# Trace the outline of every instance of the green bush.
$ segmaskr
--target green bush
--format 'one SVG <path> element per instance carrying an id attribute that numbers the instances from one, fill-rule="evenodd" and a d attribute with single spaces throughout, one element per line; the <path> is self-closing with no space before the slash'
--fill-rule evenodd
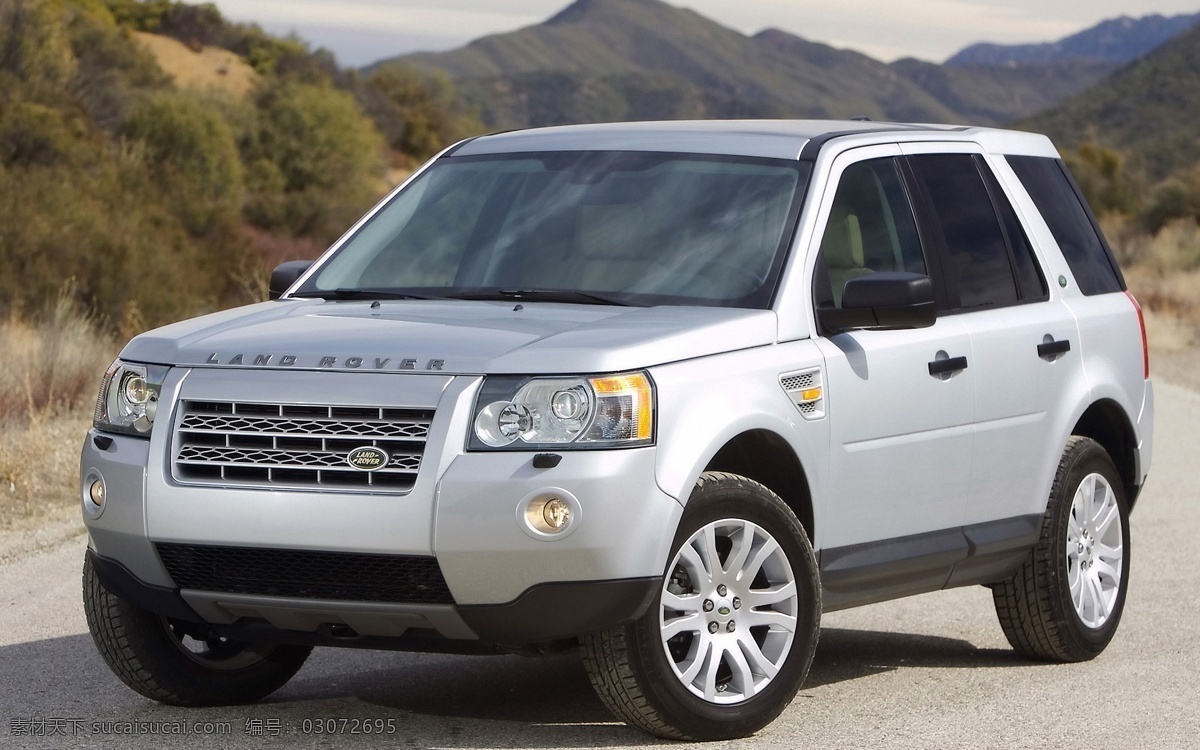
<path id="1" fill-rule="evenodd" d="M 1086 143 L 1075 152 L 1065 154 L 1065 159 L 1092 208 L 1097 214 L 1112 213 L 1131 215 L 1137 210 L 1142 190 L 1141 181 L 1127 170 L 1124 156 L 1115 150 L 1098 146 L 1093 143 Z"/>
<path id="2" fill-rule="evenodd" d="M 15 86 L 20 86 L 22 98 L 40 101 L 48 101 L 58 97 L 68 84 L 75 70 L 75 63 L 65 26 L 66 14 L 61 0 L 0 0 L 0 73 L 5 74 L 7 93 L 11 94 Z M 4 102 L 6 92 L 0 91 L 0 103 Z"/>
<path id="3" fill-rule="evenodd" d="M 250 192 L 247 208 L 248 219 L 265 228 L 283 230 L 293 234 L 332 239 L 377 199 L 383 167 L 383 140 L 369 118 L 365 116 L 352 95 L 331 86 L 277 80 L 263 89 L 258 99 L 257 126 L 243 145 L 243 158 L 251 165 Z"/>
<path id="4" fill-rule="evenodd" d="M 69 118 L 60 110 L 32 102 L 19 101 L 0 111 L 0 164 L 12 167 L 55 164 L 66 160 L 77 150 L 79 139 L 84 136 L 78 123 Z"/>
<path id="5" fill-rule="evenodd" d="M 1156 234 L 1164 227 L 1173 221 L 1180 219 L 1191 219 L 1200 222 L 1200 166 L 1165 180 L 1150 191 L 1139 217 L 1143 226 L 1152 234 Z"/>
<path id="6" fill-rule="evenodd" d="M 451 83 L 445 74 L 423 75 L 413 67 L 398 63 L 389 63 L 378 68 L 370 74 L 365 83 L 366 101 L 371 114 L 392 147 L 419 162 L 426 160 L 451 143 L 469 136 L 484 132 L 485 128 L 475 115 L 465 110 L 458 100 Z"/>
<path id="7" fill-rule="evenodd" d="M 124 135 L 144 148 L 159 187 L 176 213 L 191 233 L 204 236 L 218 228 L 232 225 L 240 214 L 243 186 L 243 170 L 233 132 L 217 112 L 194 94 L 176 91 L 157 93 L 146 99 L 133 110 L 123 129 Z"/>

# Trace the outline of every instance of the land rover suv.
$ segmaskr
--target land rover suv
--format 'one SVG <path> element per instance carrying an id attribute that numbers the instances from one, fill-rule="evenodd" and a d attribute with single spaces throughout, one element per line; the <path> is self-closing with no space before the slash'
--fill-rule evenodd
<path id="1" fill-rule="evenodd" d="M 1141 312 L 1081 194 L 1048 138 L 1033 134 L 976 128 L 859 122 L 749 121 L 612 124 L 517 131 L 465 140 L 436 156 L 364 217 L 317 261 L 284 263 L 271 277 L 271 301 L 166 326 L 133 338 L 104 375 L 81 466 L 81 503 L 90 539 L 83 572 L 86 618 L 103 659 L 129 687 L 161 703 L 195 706 L 255 701 L 284 685 L 317 645 L 480 654 L 577 648 L 602 700 L 618 717 L 657 736 L 706 740 L 746 736 L 772 721 L 792 700 L 812 661 L 822 612 L 963 585 L 990 586 L 1001 629 L 1022 655 L 1069 662 L 1095 658 L 1115 636 L 1130 576 L 1128 517 L 1150 468 L 1153 401 Z"/>

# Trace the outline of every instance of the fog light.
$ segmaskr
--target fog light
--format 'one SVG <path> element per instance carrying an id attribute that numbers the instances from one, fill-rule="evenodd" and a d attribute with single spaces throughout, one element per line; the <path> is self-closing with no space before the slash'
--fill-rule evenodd
<path id="1" fill-rule="evenodd" d="M 557 497 L 553 497 L 546 501 L 542 508 L 542 515 L 544 520 L 549 527 L 556 531 L 563 528 L 569 523 L 571 514 L 569 505 L 563 500 Z"/>
<path id="2" fill-rule="evenodd" d="M 81 483 L 81 499 L 82 509 L 88 518 L 97 519 L 104 513 L 106 498 L 106 486 L 103 478 L 96 470 L 90 470 Z"/>
<path id="3" fill-rule="evenodd" d="M 523 498 L 517 508 L 517 519 L 519 524 L 526 533 L 535 538 L 546 541 L 564 538 L 572 533 L 579 525 L 582 511 L 579 501 L 570 493 L 560 488 L 547 487 L 530 494 Z"/>
<path id="4" fill-rule="evenodd" d="M 99 508 L 104 507 L 105 497 L 105 487 L 102 480 L 96 479 L 91 484 L 89 490 L 89 496 L 92 502 Z"/>

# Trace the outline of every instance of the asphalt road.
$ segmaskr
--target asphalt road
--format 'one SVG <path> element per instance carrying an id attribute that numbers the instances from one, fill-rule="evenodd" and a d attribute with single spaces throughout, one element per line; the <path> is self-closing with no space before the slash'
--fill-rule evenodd
<path id="1" fill-rule="evenodd" d="M 751 748 L 1200 748 L 1200 503 L 1192 473 L 1200 456 L 1200 393 L 1159 382 L 1155 461 L 1149 483 L 1132 518 L 1132 580 L 1121 630 L 1106 652 L 1092 663 L 1052 666 L 1020 660 L 1009 650 L 997 624 L 987 589 L 973 587 L 827 615 L 812 675 L 780 720 L 754 737 L 729 745 Z M 84 539 L 80 537 L 53 549 L 2 563 L 0 582 L 0 747 L 268 747 L 378 747 L 513 748 L 683 746 L 657 742 L 614 721 L 595 697 L 577 657 L 463 657 L 319 649 L 295 679 L 265 702 L 248 707 L 198 710 L 162 707 L 129 691 L 107 669 L 93 647 L 80 605 L 79 575 Z M 383 735 L 341 734 L 365 724 Z M 162 734 L 181 723 L 196 734 Z"/>

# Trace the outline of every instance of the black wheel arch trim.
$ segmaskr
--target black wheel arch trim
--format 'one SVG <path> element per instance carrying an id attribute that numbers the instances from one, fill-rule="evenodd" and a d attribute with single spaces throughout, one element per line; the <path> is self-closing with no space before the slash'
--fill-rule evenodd
<path id="1" fill-rule="evenodd" d="M 595 581 L 553 582 L 533 586 L 510 603 L 498 605 L 460 605 L 458 609 L 465 622 L 483 639 L 499 644 L 519 646 L 573 637 L 607 629 L 632 622 L 647 611 L 662 585 L 662 576 Z"/>
<path id="2" fill-rule="evenodd" d="M 178 588 L 165 587 L 147 583 L 140 579 L 120 562 L 99 555 L 90 547 L 86 552 L 100 582 L 109 592 L 146 610 L 169 617 L 190 622 L 203 623 L 204 621 L 185 601 L 180 595 Z"/>

